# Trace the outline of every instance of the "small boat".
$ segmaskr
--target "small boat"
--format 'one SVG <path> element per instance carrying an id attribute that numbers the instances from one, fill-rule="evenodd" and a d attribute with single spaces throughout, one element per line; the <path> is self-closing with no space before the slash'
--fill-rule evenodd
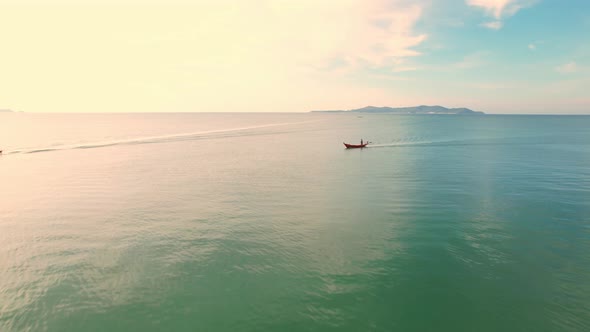
<path id="1" fill-rule="evenodd" d="M 365 147 L 370 143 L 366 142 L 368 143 L 360 144 L 351 144 L 343 143 L 347 149 L 356 148 L 363 148 Z"/>

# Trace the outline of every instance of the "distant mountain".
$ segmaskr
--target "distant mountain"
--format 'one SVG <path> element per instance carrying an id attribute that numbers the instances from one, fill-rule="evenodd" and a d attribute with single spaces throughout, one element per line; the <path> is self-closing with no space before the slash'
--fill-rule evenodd
<path id="1" fill-rule="evenodd" d="M 3 112 L 14 112 L 12 110 L 8 109 L 0 109 L 0 113 Z"/>
<path id="2" fill-rule="evenodd" d="M 486 113 L 476 111 L 466 108 L 448 108 L 440 106 L 432 106 L 420 105 L 422 106 L 394 108 L 390 107 L 382 107 L 368 106 L 363 108 L 357 109 L 346 110 L 336 111 L 311 111 L 314 112 L 342 112 L 365 113 L 381 113 L 404 114 L 449 114 L 472 115 L 481 115 Z"/>

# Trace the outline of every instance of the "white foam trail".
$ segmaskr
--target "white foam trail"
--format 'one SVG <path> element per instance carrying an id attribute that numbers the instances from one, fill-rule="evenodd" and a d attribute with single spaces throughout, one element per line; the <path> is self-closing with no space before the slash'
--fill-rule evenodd
<path id="1" fill-rule="evenodd" d="M 262 125 L 225 129 L 213 130 L 185 133 L 142 137 L 105 141 L 92 142 L 81 144 L 76 144 L 57 146 L 53 146 L 6 151 L 2 154 L 17 154 L 21 153 L 25 154 L 63 150 L 96 148 L 120 145 L 142 144 L 168 142 L 189 139 L 198 139 L 209 138 L 211 135 L 219 137 L 228 137 L 218 134 L 233 133 L 257 129 L 293 125 L 321 121 L 319 120 L 314 120 L 310 121 L 292 122 L 266 124 Z"/>
<path id="2" fill-rule="evenodd" d="M 369 148 L 387 147 L 406 146 L 410 146 L 425 145 L 434 144 L 437 142 L 427 141 L 407 141 L 405 142 L 384 143 L 380 144 L 370 144 L 366 147 Z"/>
<path id="3" fill-rule="evenodd" d="M 408 139 L 410 140 L 389 143 L 377 144 L 370 144 L 366 147 L 386 147 L 419 146 L 439 146 L 462 145 L 481 145 L 498 144 L 498 141 L 490 141 L 490 139 L 484 138 L 465 138 L 461 139 L 439 140 L 433 140 L 435 141 L 427 140 L 422 141 L 418 140 L 414 140 L 414 136 Z"/>

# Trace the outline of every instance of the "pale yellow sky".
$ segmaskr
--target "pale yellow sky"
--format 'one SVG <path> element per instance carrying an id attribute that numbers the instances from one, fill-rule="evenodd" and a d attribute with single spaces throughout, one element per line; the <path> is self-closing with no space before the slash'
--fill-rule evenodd
<path id="1" fill-rule="evenodd" d="M 165 4 L 152 1 L 152 5 L 138 5 L 143 1 L 126 1 L 122 4 L 99 4 L 95 1 L 79 2 L 24 1 L 17 5 L 0 2 L 0 38 L 2 45 L 0 92 L 1 107 L 30 112 L 217 111 L 306 111 L 313 109 L 363 106 L 366 100 L 386 102 L 387 96 L 381 89 L 361 86 L 346 80 L 345 73 L 323 69 L 334 55 L 365 51 L 370 61 L 380 61 L 369 51 L 370 41 L 384 36 L 372 36 L 366 17 L 375 14 L 375 5 L 368 6 L 359 1 L 326 1 L 319 5 L 314 1 L 224 1 L 194 1 L 189 5 L 181 3 Z M 413 41 L 400 40 L 400 44 L 392 45 L 396 52 L 407 52 Z"/>

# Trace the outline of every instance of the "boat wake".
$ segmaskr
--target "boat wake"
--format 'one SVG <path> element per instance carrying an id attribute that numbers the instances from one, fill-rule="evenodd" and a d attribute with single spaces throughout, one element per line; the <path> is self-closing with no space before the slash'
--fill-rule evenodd
<path id="1" fill-rule="evenodd" d="M 376 148 L 393 147 L 414 146 L 426 145 L 430 145 L 435 144 L 435 142 L 429 141 L 421 141 L 423 142 L 417 141 L 410 141 L 408 142 L 400 142 L 386 143 L 374 144 L 370 144 L 365 148 Z"/>
<path id="2" fill-rule="evenodd" d="M 56 145 L 43 147 L 8 150 L 3 152 L 4 155 L 17 154 L 27 154 L 65 150 L 84 149 L 88 149 L 124 145 L 148 144 L 174 142 L 191 140 L 214 139 L 261 135 L 276 134 L 280 132 L 275 130 L 271 131 L 264 129 L 302 124 L 317 121 L 303 121 L 299 122 L 278 123 L 236 128 L 204 131 L 165 135 L 140 137 L 124 139 L 99 141 L 75 144 Z"/>
<path id="3" fill-rule="evenodd" d="M 384 143 L 370 144 L 365 148 L 376 148 L 399 147 L 437 147 L 460 146 L 471 146 L 512 145 L 517 144 L 521 145 L 526 144 L 544 144 L 546 140 L 543 140 L 544 137 L 538 138 L 540 137 L 503 137 L 501 138 L 466 138 L 434 140 L 419 138 L 414 138 L 404 139 L 389 143 Z"/>

